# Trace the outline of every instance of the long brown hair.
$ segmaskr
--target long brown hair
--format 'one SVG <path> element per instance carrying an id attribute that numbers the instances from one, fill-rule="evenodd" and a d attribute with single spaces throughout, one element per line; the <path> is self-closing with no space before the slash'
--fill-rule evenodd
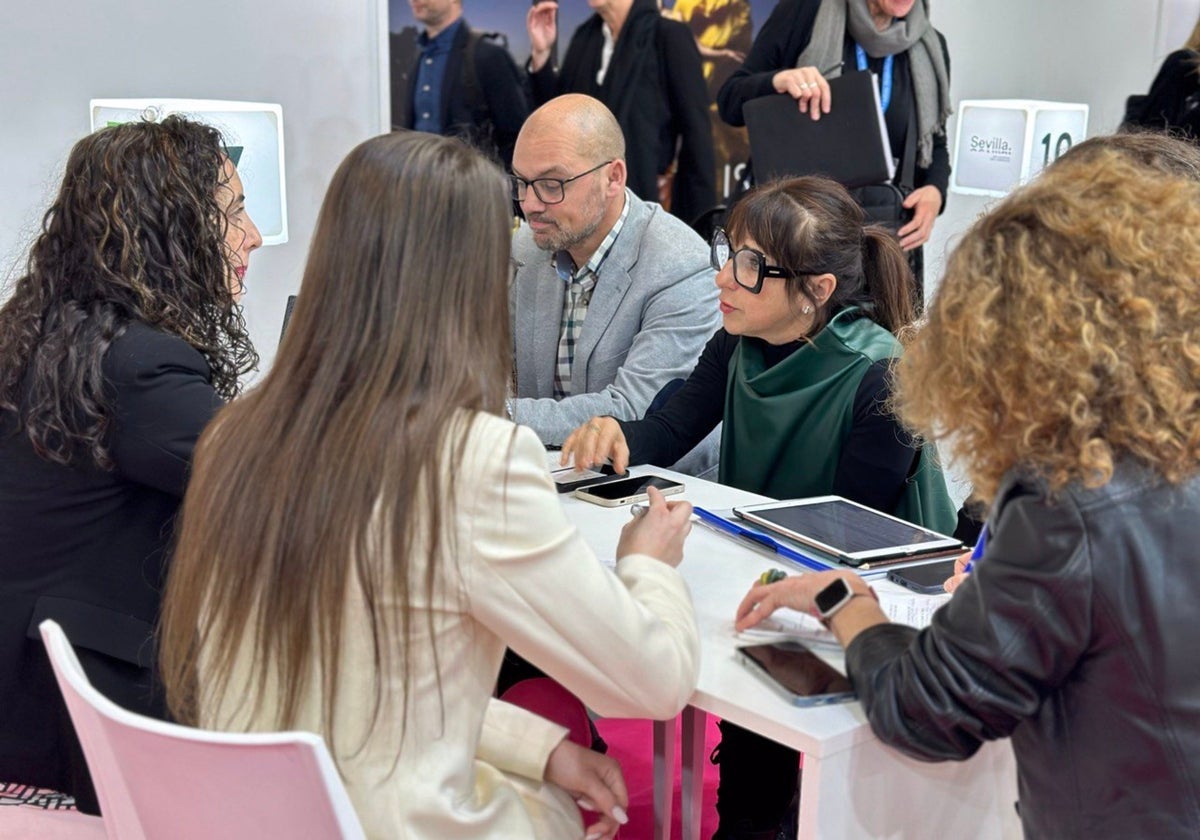
<path id="1" fill-rule="evenodd" d="M 813 175 L 770 182 L 751 191 L 729 212 L 728 229 L 735 241 L 748 236 L 792 275 L 785 279 L 790 298 L 808 300 L 816 312 L 812 335 L 819 331 L 837 311 L 852 305 L 861 306 L 874 321 L 896 334 L 915 319 L 915 280 L 897 240 L 880 226 L 864 226 L 865 214 L 843 186 L 829 179 Z M 837 286 L 823 306 L 818 306 L 810 285 L 811 277 L 827 273 L 834 275 Z"/>
<path id="2" fill-rule="evenodd" d="M 397 674 L 411 687 L 409 643 L 413 635 L 409 593 L 435 593 L 435 557 L 452 556 L 440 503 L 454 498 L 453 468 L 444 469 L 446 451 L 456 464 L 467 434 L 462 412 L 501 412 L 512 363 L 506 292 L 511 241 L 508 185 L 500 170 L 457 140 L 411 131 L 373 138 L 354 149 L 336 171 L 320 212 L 295 313 L 273 369 L 260 386 L 222 411 L 199 442 L 165 597 L 161 633 L 161 665 L 170 709 L 182 721 L 195 722 L 206 699 L 240 691 L 260 711 L 267 684 L 277 685 L 283 699 L 274 721 L 279 728 L 293 725 L 302 691 L 319 661 L 324 720 L 331 742 L 346 597 L 361 597 L 369 610 L 377 678 L 373 723 L 379 716 L 383 686 Z M 255 684 L 232 687 L 229 678 L 244 640 L 253 645 Z M 206 685 L 194 681 L 198 657 L 204 656 Z M 382 603 L 400 604 L 398 622 Z M 415 571 L 426 558 L 424 580 Z M 361 591 L 348 591 L 352 575 Z"/>
<path id="3" fill-rule="evenodd" d="M 233 270 L 225 244 L 226 219 L 215 193 L 227 180 L 219 131 L 174 115 L 160 123 L 136 122 L 105 128 L 77 142 L 69 155 L 61 186 L 29 254 L 27 270 L 0 312 L 0 410 L 20 411 L 22 430 L 40 456 L 61 464 L 83 459 L 108 470 L 113 465 L 105 443 L 111 415 L 100 365 L 106 351 L 133 320 L 182 338 L 206 357 L 216 392 L 227 399 L 238 393 L 238 378 L 258 364 L 245 324 L 227 282 Z"/>

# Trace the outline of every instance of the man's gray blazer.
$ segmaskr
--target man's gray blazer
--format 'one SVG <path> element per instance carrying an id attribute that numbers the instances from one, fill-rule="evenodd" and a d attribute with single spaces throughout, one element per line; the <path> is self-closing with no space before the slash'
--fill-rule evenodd
<path id="1" fill-rule="evenodd" d="M 601 267 L 574 354 L 571 395 L 558 401 L 553 396 L 565 285 L 554 270 L 551 253 L 536 248 L 529 228 L 523 225 L 513 236 L 513 255 L 520 265 L 511 288 L 516 377 L 515 422 L 532 427 L 545 444 L 559 444 L 577 427 L 598 414 L 625 420 L 640 419 L 659 390 L 671 380 L 689 376 L 706 342 L 716 331 L 720 322 L 714 273 L 709 264 L 709 247 L 695 232 L 656 203 L 645 202 L 626 190 L 629 211 L 619 236 Z"/>

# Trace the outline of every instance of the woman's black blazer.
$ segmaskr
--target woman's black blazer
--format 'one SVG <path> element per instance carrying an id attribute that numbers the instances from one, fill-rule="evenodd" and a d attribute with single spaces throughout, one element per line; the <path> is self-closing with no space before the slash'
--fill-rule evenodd
<path id="1" fill-rule="evenodd" d="M 154 625 L 157 619 L 167 551 L 197 437 L 222 403 L 212 386 L 206 358 L 180 338 L 134 322 L 113 343 L 101 362 L 113 412 L 107 444 L 116 466 L 109 472 L 83 460 L 68 467 L 39 458 L 12 412 L 0 412 L 0 710 L 0 781 L 29 783 L 77 794 L 85 804 L 92 791 L 37 629 L 38 622 L 50 617 L 62 625 L 94 684 L 115 702 L 139 712 L 162 716 L 162 694 L 152 689 Z"/>

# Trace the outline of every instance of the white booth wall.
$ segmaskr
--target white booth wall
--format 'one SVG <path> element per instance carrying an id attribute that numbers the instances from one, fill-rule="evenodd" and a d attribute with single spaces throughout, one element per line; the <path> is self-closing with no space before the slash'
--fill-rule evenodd
<path id="1" fill-rule="evenodd" d="M 0 139 L 0 278 L 22 267 L 26 249 L 57 186 L 71 144 L 89 130 L 88 99 L 100 97 L 168 97 L 279 102 L 283 107 L 290 242 L 260 249 L 252 255 L 246 280 L 245 315 L 265 371 L 274 357 L 287 296 L 297 290 L 320 203 L 337 163 L 359 142 L 381 131 L 379 10 L 376 0 L 49 0 L 39 3 L 5 2 L 0 34 L 0 111 L 9 115 Z"/>
<path id="2" fill-rule="evenodd" d="M 944 33 L 950 50 L 953 103 L 968 99 L 1036 99 L 1089 104 L 1088 136 L 1114 132 L 1123 117 L 1126 96 L 1146 92 L 1165 55 L 1183 43 L 1200 13 L 1200 0 L 1007 0 L 1003 3 L 947 2 L 935 0 L 931 14 L 936 26 Z M 926 250 L 926 295 L 934 290 L 948 252 L 957 238 L 995 199 L 951 193 Z M 947 126 L 951 145 L 955 136 L 956 115 Z"/>
<path id="3" fill-rule="evenodd" d="M 253 256 L 247 279 L 246 316 L 265 371 L 274 357 L 286 297 L 297 290 L 321 197 L 338 162 L 357 143 L 381 130 L 385 120 L 381 60 L 387 0 L 176 0 L 46 0 L 40 3 L 6 3 L 0 34 L 0 109 L 8 115 L 0 144 L 0 278 L 12 276 L 50 198 L 71 143 L 88 130 L 88 100 L 95 97 L 188 97 L 278 102 L 283 104 L 291 239 L 287 244 L 262 249 Z M 1115 129 L 1127 94 L 1145 91 L 1163 56 L 1181 43 L 1200 9 L 1200 0 L 1009 0 L 1003 3 L 933 1 L 933 20 L 946 36 L 952 57 L 952 99 L 1021 97 L 1089 103 L 1089 134 Z M 987 205 L 987 199 L 952 194 L 928 247 L 928 287 L 935 287 L 947 246 Z"/>

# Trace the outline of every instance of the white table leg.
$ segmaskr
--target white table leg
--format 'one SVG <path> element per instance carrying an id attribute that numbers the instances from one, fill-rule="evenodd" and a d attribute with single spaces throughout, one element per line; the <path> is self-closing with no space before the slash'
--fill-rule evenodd
<path id="1" fill-rule="evenodd" d="M 654 790 L 655 840 L 670 840 L 674 767 L 674 762 L 676 751 L 676 718 L 668 721 L 654 721 L 653 726 L 653 741 L 654 753 L 653 762 Z"/>
<path id="2" fill-rule="evenodd" d="M 682 840 L 699 840 L 703 797 L 703 778 L 705 763 L 705 733 L 707 721 L 707 713 L 688 705 L 682 712 L 681 807 L 681 818 Z"/>

